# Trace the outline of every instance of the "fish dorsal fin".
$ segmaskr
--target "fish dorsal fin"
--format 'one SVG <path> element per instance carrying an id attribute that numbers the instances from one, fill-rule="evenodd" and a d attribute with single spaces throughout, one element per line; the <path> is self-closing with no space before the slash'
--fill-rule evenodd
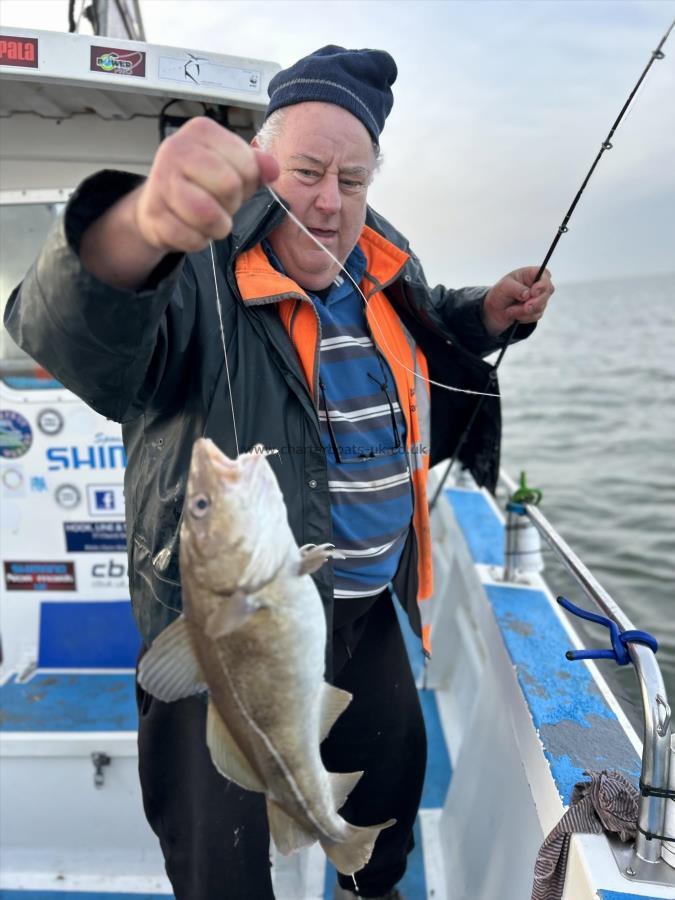
<path id="1" fill-rule="evenodd" d="M 330 784 L 336 811 L 340 809 L 344 804 L 363 774 L 363 770 L 349 773 L 329 773 Z"/>
<path id="2" fill-rule="evenodd" d="M 338 842 L 320 836 L 319 840 L 326 855 L 340 873 L 344 875 L 351 875 L 363 868 L 370 860 L 376 839 L 382 830 L 396 824 L 396 819 L 391 819 L 386 822 L 368 827 L 358 827 L 344 823 L 346 831 L 345 840 Z"/>
<path id="3" fill-rule="evenodd" d="M 301 827 L 274 802 L 267 798 L 267 811 L 270 833 L 277 848 L 282 854 L 287 855 L 312 845 L 318 839 Z"/>
<path id="4" fill-rule="evenodd" d="M 141 658 L 138 668 L 138 681 L 143 689 L 158 699 L 167 702 L 177 700 L 206 690 L 203 676 L 190 639 L 189 626 L 184 616 L 180 616 L 158 635 L 146 654 Z"/>
<path id="5" fill-rule="evenodd" d="M 324 682 L 322 687 L 321 706 L 320 733 L 320 742 L 324 740 L 328 735 L 332 727 L 338 718 L 346 709 L 352 700 L 352 695 L 348 692 L 335 687 Z"/>
<path id="6" fill-rule="evenodd" d="M 251 766 L 243 753 L 211 700 L 208 706 L 206 739 L 213 763 L 220 774 L 246 789 L 259 792 L 264 792 L 265 788 L 262 782 Z"/>

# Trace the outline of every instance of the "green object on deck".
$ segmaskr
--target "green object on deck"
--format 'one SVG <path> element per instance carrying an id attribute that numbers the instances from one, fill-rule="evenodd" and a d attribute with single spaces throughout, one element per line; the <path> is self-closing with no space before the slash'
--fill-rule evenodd
<path id="1" fill-rule="evenodd" d="M 519 488 L 514 493 L 510 500 L 517 503 L 538 505 L 541 501 L 543 497 L 543 493 L 540 489 L 533 488 L 527 485 L 525 471 L 521 471 Z"/>

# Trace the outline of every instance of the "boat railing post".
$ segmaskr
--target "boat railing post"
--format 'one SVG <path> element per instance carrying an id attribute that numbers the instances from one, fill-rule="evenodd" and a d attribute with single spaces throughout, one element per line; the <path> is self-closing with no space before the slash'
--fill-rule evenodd
<path id="1" fill-rule="evenodd" d="M 626 647 L 637 676 L 643 708 L 643 744 L 638 817 L 638 830 L 630 863 L 624 869 L 624 874 L 637 880 L 649 880 L 649 864 L 669 863 L 662 851 L 664 846 L 666 805 L 669 793 L 669 768 L 672 763 L 671 740 L 673 733 L 670 709 L 663 677 L 653 649 L 640 643 L 627 642 Z M 622 632 L 635 631 L 633 623 L 543 515 L 535 504 L 524 502 L 523 506 L 526 514 L 539 533 L 588 597 Z M 518 487 L 503 469 L 500 477 L 511 497 Z"/>
<path id="2" fill-rule="evenodd" d="M 641 693 L 644 717 L 644 729 L 639 811 L 638 818 L 638 831 L 635 844 L 635 856 L 649 863 L 658 863 L 662 857 L 662 838 L 665 834 L 666 797 L 650 793 L 650 788 L 665 794 L 669 781 L 669 767 L 671 762 L 670 743 L 672 730 L 671 721 L 671 711 L 667 701 L 666 692 L 661 671 L 653 651 L 647 647 L 631 643 L 628 648 L 637 675 Z"/>
<path id="3" fill-rule="evenodd" d="M 507 516 L 505 530 L 505 542 L 504 565 L 503 580 L 506 582 L 514 582 L 516 575 L 516 551 L 517 529 L 520 518 L 520 514 L 513 508 L 513 504 L 509 503 L 506 510 Z"/>
<path id="4" fill-rule="evenodd" d="M 516 582 L 521 574 L 525 577 L 526 573 L 543 571 L 544 565 L 541 553 L 540 535 L 528 518 L 525 503 L 538 504 L 542 497 L 542 492 L 527 485 L 525 473 L 521 472 L 520 485 L 517 491 L 512 492 L 506 507 L 507 517 L 505 531 L 504 565 L 502 577 L 505 582 Z"/>

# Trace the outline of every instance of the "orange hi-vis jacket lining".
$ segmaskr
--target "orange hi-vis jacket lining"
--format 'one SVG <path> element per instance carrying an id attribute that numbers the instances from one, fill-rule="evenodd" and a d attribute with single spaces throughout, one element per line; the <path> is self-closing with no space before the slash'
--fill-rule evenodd
<path id="1" fill-rule="evenodd" d="M 366 258 L 366 271 L 360 286 L 367 300 L 366 318 L 373 340 L 389 365 L 396 384 L 399 401 L 406 422 L 407 448 L 414 494 L 413 524 L 418 548 L 418 599 L 422 619 L 423 645 L 429 651 L 430 615 L 426 607 L 433 590 L 431 539 L 426 487 L 429 464 L 429 390 L 427 361 L 400 320 L 383 291 L 399 274 L 409 257 L 406 253 L 365 225 L 358 243 Z M 278 272 L 270 263 L 260 244 L 238 257 L 235 266 L 238 287 L 245 304 L 278 303 L 279 314 L 298 355 L 314 404 L 318 408 L 318 381 L 320 326 L 318 316 L 310 299 L 293 280 Z"/>

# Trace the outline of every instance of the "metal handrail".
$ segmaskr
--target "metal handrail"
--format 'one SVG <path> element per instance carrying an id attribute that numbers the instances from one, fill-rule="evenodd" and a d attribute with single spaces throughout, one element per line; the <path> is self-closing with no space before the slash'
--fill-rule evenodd
<path id="1" fill-rule="evenodd" d="M 638 680 L 642 701 L 644 725 L 641 783 L 662 790 L 667 790 L 670 758 L 671 713 L 660 668 L 652 649 L 640 644 L 628 643 L 628 649 Z M 525 513 L 539 533 L 588 597 L 623 631 L 634 630 L 634 624 L 534 504 L 523 503 Z M 666 798 L 641 793 L 638 816 L 638 830 L 633 853 L 642 861 L 655 864 L 661 862 L 661 839 L 647 839 L 644 833 L 663 836 L 666 805 Z M 501 469 L 500 480 L 512 495 L 518 485 Z"/>

